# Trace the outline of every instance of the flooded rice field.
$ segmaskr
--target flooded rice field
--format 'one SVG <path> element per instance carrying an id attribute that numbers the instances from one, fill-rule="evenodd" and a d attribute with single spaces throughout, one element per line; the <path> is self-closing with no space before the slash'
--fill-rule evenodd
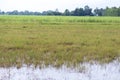
<path id="1" fill-rule="evenodd" d="M 120 80 L 120 62 L 116 61 L 113 61 L 113 62 L 106 64 L 101 64 L 103 65 L 96 63 L 93 64 L 87 63 L 80 64 L 81 67 L 75 68 L 68 68 L 65 66 L 60 67 L 62 68 L 56 68 L 51 66 L 44 68 L 38 68 L 40 67 L 34 68 L 34 66 L 29 66 L 29 67 L 25 65 L 22 66 L 24 67 L 19 68 L 19 69 L 15 67 L 7 68 L 0 68 L 0 80 Z"/>

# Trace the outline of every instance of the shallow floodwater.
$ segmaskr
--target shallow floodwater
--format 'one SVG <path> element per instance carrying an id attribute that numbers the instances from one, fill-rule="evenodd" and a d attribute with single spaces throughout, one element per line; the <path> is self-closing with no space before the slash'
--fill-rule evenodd
<path id="1" fill-rule="evenodd" d="M 25 65 L 19 69 L 15 68 L 17 67 L 5 68 L 0 68 L 0 80 L 120 80 L 120 62 L 116 61 L 115 61 L 113 62 L 112 62 L 108 64 L 103 64 L 101 65 L 96 63 L 92 64 L 88 63 L 80 64 L 82 67 L 78 69 L 72 68 L 68 68 L 64 66 L 60 68 L 51 67 L 51 66 L 45 68 L 39 69 L 41 68 L 35 68 L 32 66 L 28 67 Z M 84 70 L 79 70 L 82 69 Z"/>

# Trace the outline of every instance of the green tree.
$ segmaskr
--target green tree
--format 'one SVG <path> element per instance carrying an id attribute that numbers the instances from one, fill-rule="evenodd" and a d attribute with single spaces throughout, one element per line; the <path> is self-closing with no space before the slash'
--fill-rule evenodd
<path id="1" fill-rule="evenodd" d="M 76 8 L 74 11 L 74 16 L 80 16 L 80 13 L 79 8 Z"/>
<path id="2" fill-rule="evenodd" d="M 120 6 L 118 9 L 118 16 L 120 16 Z"/>
<path id="3" fill-rule="evenodd" d="M 89 16 L 92 15 L 92 10 L 87 4 L 84 8 L 84 14 L 85 16 Z"/>
<path id="4" fill-rule="evenodd" d="M 84 9 L 82 8 L 80 8 L 79 11 L 80 16 L 84 16 Z"/>
<path id="5" fill-rule="evenodd" d="M 67 9 L 66 9 L 63 14 L 63 15 L 68 16 L 70 16 L 70 11 Z"/>
<path id="6" fill-rule="evenodd" d="M 107 7 L 105 10 L 105 14 L 103 15 L 108 16 L 118 16 L 119 15 L 119 11 L 118 8 L 114 7 L 110 8 Z"/>
<path id="7" fill-rule="evenodd" d="M 104 9 L 103 8 L 99 9 L 97 7 L 94 11 L 94 15 L 97 16 L 103 16 L 104 14 Z"/>

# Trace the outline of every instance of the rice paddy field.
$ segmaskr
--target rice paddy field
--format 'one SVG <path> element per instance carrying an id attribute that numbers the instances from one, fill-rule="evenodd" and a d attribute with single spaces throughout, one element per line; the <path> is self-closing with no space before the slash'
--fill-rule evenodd
<path id="1" fill-rule="evenodd" d="M 19 68 L 20 67 L 24 64 L 28 65 L 32 64 L 36 66 L 40 65 L 38 66 L 46 65 L 44 66 L 52 65 L 56 67 L 58 67 L 64 65 L 71 66 L 75 66 L 79 64 L 80 63 L 87 62 L 96 61 L 100 63 L 108 63 L 120 57 L 120 17 L 79 17 L 51 16 L 9 16 L 5 15 L 7 16 L 0 16 L 0 67 L 8 67 L 15 66 Z"/>

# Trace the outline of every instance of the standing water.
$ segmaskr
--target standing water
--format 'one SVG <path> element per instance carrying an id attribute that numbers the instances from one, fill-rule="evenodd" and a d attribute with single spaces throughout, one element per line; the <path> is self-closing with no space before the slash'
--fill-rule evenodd
<path id="1" fill-rule="evenodd" d="M 84 70 L 81 70 L 73 68 L 68 68 L 64 66 L 62 66 L 61 68 L 57 68 L 50 66 L 45 68 L 39 69 L 41 68 L 35 68 L 32 66 L 28 66 L 30 67 L 25 66 L 25 65 L 19 69 L 15 68 L 17 67 L 5 68 L 0 68 L 0 80 L 120 80 L 120 62 L 116 61 L 106 64 L 103 64 L 101 65 L 97 63 L 98 64 L 93 63 L 95 64 L 85 63 L 79 65 L 83 66 L 80 68 Z"/>

